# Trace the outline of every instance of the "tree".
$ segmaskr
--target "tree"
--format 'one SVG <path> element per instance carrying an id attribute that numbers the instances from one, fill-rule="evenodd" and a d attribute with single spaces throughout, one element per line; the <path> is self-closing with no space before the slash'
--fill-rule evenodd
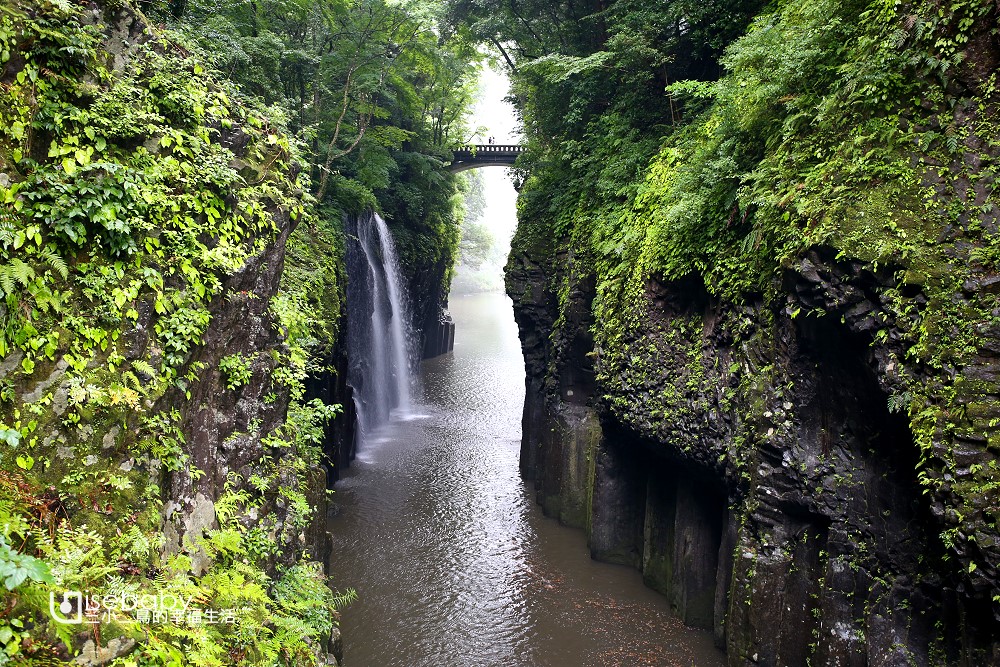
<path id="1" fill-rule="evenodd" d="M 490 259 L 495 243 L 495 237 L 484 224 L 473 221 L 466 221 L 462 228 L 462 233 L 459 248 L 459 261 L 463 264 L 477 270 L 484 263 Z"/>
<path id="2" fill-rule="evenodd" d="M 247 94 L 286 109 L 292 130 L 300 132 L 311 145 L 315 195 L 321 202 L 341 197 L 352 188 L 332 195 L 331 186 L 350 178 L 367 190 L 383 189 L 400 170 L 397 153 L 405 150 L 444 155 L 446 147 L 463 139 L 465 118 L 470 104 L 480 55 L 467 36 L 443 31 L 436 26 L 441 12 L 435 3 L 380 0 L 260 0 L 231 4 L 220 0 L 190 0 L 179 25 L 202 49 L 215 68 L 229 76 Z"/>

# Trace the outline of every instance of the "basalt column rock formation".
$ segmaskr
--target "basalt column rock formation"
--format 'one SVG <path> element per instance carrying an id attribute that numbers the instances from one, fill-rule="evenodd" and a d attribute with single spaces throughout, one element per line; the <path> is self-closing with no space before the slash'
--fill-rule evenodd
<path id="1" fill-rule="evenodd" d="M 547 514 L 586 529 L 593 557 L 639 568 L 650 586 L 666 594 L 685 623 L 712 631 L 732 666 L 1000 665 L 1000 460 L 1000 315 L 997 164 L 1000 153 L 997 4 L 986 0 L 946 11 L 934 3 L 791 2 L 778 8 L 736 3 L 698 27 L 728 42 L 717 54 L 718 80 L 703 82 L 703 70 L 655 98 L 611 66 L 620 44 L 597 31 L 575 45 L 586 58 L 559 55 L 547 76 L 514 73 L 516 90 L 537 95 L 521 107 L 529 121 L 516 235 L 506 270 L 527 368 L 521 464 Z M 660 55 L 674 68 L 706 64 L 680 48 Z M 668 22 L 651 28 L 669 51 L 674 34 Z M 623 9 L 619 37 L 641 16 Z M 730 10 L 747 12 L 737 36 Z M 599 92 L 606 89 L 635 103 L 610 102 Z M 674 11 L 667 2 L 640 15 Z"/>
<path id="2" fill-rule="evenodd" d="M 991 600 L 945 565 L 935 517 L 948 515 L 923 492 L 915 476 L 918 454 L 906 415 L 890 409 L 898 364 L 891 345 L 868 345 L 892 273 L 874 274 L 858 263 L 837 261 L 831 252 L 816 251 L 786 274 L 787 301 L 778 309 L 752 303 L 738 307 L 711 299 L 695 279 L 671 283 L 650 281 L 645 292 L 647 317 L 626 343 L 632 359 L 615 387 L 595 385 L 588 331 L 586 280 L 570 281 L 570 323 L 553 336 L 556 297 L 546 290 L 546 270 L 526 257 L 513 258 L 507 269 L 528 368 L 521 463 L 546 512 L 567 524 L 586 528 L 593 557 L 640 568 L 648 585 L 667 595 L 686 624 L 712 630 L 734 665 L 840 664 L 844 665 L 995 664 Z M 966 466 L 985 465 L 990 456 L 962 438 L 955 443 Z M 824 317 L 790 315 L 821 301 L 828 310 Z M 986 358 L 976 375 L 989 374 Z"/>
<path id="3" fill-rule="evenodd" d="M 455 325 L 447 309 L 448 295 L 444 280 L 448 274 L 449 260 L 443 259 L 430 265 L 418 268 L 409 278 L 410 294 L 413 295 L 411 316 L 414 327 L 414 346 L 418 356 L 422 359 L 432 358 L 451 351 L 454 347 Z"/>

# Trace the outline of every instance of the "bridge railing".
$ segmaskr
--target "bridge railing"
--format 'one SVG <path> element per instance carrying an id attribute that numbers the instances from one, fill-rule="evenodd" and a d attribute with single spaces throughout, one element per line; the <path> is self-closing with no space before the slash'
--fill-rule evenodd
<path id="1" fill-rule="evenodd" d="M 461 153 L 464 154 L 477 155 L 483 153 L 521 153 L 525 150 L 523 146 L 517 145 L 485 144 L 487 145 L 469 145 L 458 147 L 453 152 L 457 154 Z"/>

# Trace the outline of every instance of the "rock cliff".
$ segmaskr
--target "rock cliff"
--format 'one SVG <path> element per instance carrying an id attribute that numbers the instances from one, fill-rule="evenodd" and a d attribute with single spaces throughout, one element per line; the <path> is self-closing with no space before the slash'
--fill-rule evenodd
<path id="1" fill-rule="evenodd" d="M 325 657 L 334 623 L 333 598 L 315 556 L 326 552 L 323 433 L 338 410 L 331 405 L 344 397 L 342 384 L 323 387 L 311 359 L 321 356 L 320 337 L 336 360 L 336 333 L 315 323 L 339 318 L 337 275 L 327 267 L 321 281 L 334 296 L 313 304 L 303 275 L 284 271 L 288 255 L 300 271 L 317 262 L 290 246 L 315 246 L 329 236 L 311 216 L 299 150 L 279 126 L 242 106 L 187 52 L 130 9 L 114 3 L 31 2 L 3 8 L 3 114 L 0 151 L 3 324 L 0 417 L 6 450 L 0 455 L 4 545 L 12 544 L 30 558 L 32 581 L 14 592 L 0 622 L 5 655 L 41 660 L 66 659 L 89 642 L 78 662 L 92 665 L 131 652 L 136 659 L 166 660 L 173 650 L 195 663 L 212 664 L 220 655 Z M 87 596 L 157 595 L 198 601 L 197 619 L 177 612 L 162 624 L 114 609 L 90 622 L 95 631 L 73 635 L 81 627 L 58 623 L 44 593 L 63 596 L 67 590 Z M 63 615 L 84 612 L 69 605 Z"/>
<path id="2" fill-rule="evenodd" d="M 817 249 L 782 277 L 784 296 L 776 307 L 753 302 L 739 306 L 710 297 L 696 279 L 670 282 L 651 280 L 644 291 L 645 318 L 622 342 L 628 361 L 596 383 L 593 360 L 601 364 L 601 350 L 592 346 L 587 279 L 570 278 L 567 325 L 555 328 L 557 297 L 545 288 L 550 277 L 527 257 L 511 258 L 508 278 L 528 368 L 521 463 L 547 513 L 567 524 L 586 528 L 593 557 L 640 568 L 648 584 L 668 596 L 686 623 L 712 630 L 734 664 L 796 665 L 801 664 L 995 664 L 995 626 L 989 580 L 994 531 L 988 510 L 966 522 L 955 543 L 945 546 L 940 536 L 956 525 L 957 499 L 945 490 L 927 495 L 917 479 L 920 452 L 905 413 L 895 403 L 902 356 L 896 331 L 876 343 L 878 315 L 886 311 L 884 292 L 893 288 L 892 273 L 875 274 L 861 263 L 835 259 L 835 252 Z M 985 443 L 989 417 L 967 414 L 963 431 L 935 437 L 935 448 L 961 460 L 959 467 L 940 473 L 952 484 L 995 460 Z M 993 365 L 986 355 L 958 377 L 987 378 Z M 802 315 L 822 305 L 824 316 Z"/>
<path id="3" fill-rule="evenodd" d="M 740 230 L 741 221 L 762 220 L 769 202 L 762 198 L 747 204 L 734 194 L 717 227 L 707 219 L 676 219 L 659 235 L 639 231 L 636 254 L 628 255 L 628 230 L 657 226 L 677 209 L 695 215 L 667 196 L 648 204 L 649 189 L 690 187 L 682 153 L 667 147 L 646 172 L 642 193 L 621 212 L 565 212 L 571 233 L 545 235 L 550 221 L 532 203 L 525 204 L 506 273 L 528 370 L 521 463 L 548 515 L 586 529 L 593 557 L 640 568 L 648 585 L 666 594 L 687 624 L 712 630 L 732 665 L 1000 665 L 999 534 L 997 527 L 998 313 L 995 264 L 997 131 L 987 117 L 996 109 L 997 38 L 981 25 L 971 31 L 961 70 L 941 88 L 922 79 L 925 95 L 916 109 L 896 107 L 889 133 L 908 137 L 949 127 L 955 142 L 867 143 L 893 153 L 902 171 L 841 181 L 840 166 L 813 182 L 805 166 L 794 181 L 767 181 L 769 167 L 743 173 L 743 188 L 775 191 L 774 219 L 805 226 L 805 241 L 783 256 L 760 254 L 767 238 Z M 726 283 L 759 256 L 767 256 L 763 279 L 752 288 L 728 289 Z M 635 268 L 611 253 L 634 257 L 664 256 L 660 268 Z M 548 173 L 543 165 L 526 187 L 541 202 Z M 729 75 L 744 87 L 756 72 L 752 66 Z M 614 233 L 610 254 L 590 239 Z M 793 163 L 796 145 L 769 148 Z M 693 247 L 691 237 L 711 245 L 729 237 L 731 246 Z M 825 202 L 819 212 L 800 200 L 812 195 Z M 755 157 L 764 166 L 772 153 Z"/>

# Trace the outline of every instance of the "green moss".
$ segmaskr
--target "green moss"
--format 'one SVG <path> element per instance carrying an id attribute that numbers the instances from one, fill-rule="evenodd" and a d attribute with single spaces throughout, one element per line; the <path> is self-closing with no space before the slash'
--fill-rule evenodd
<path id="1" fill-rule="evenodd" d="M 141 640 L 135 658 L 143 664 L 230 664 L 239 656 L 264 663 L 308 664 L 331 627 L 334 601 L 319 570 L 303 562 L 279 573 L 273 566 L 279 544 L 296 544 L 313 511 L 304 492 L 319 461 L 322 425 L 337 414 L 337 407 L 304 401 L 304 379 L 335 342 L 341 313 L 336 232 L 309 216 L 308 182 L 296 143 L 270 119 L 233 101 L 226 88 L 164 38 L 150 37 L 132 46 L 124 70 L 110 70 L 101 26 L 86 25 L 82 7 L 57 1 L 9 3 L 0 9 L 0 46 L 4 83 L 0 88 L 0 298 L 0 359 L 21 359 L 5 376 L 0 425 L 7 442 L 0 456 L 0 508 L 2 537 L 47 563 L 54 578 L 18 587 L 0 624 L 0 633 L 14 621 L 31 628 L 31 649 L 0 641 L 17 659 L 46 661 L 59 641 L 74 646 L 72 634 L 49 617 L 46 592 L 193 594 L 205 609 L 242 608 L 240 621 L 226 626 L 147 625 L 129 616 L 101 623 L 102 639 L 125 635 Z M 232 390 L 240 389 L 258 367 L 273 372 L 272 394 L 293 397 L 283 424 L 262 437 L 264 448 L 252 481 L 234 478 L 214 507 L 219 526 L 178 556 L 161 553 L 164 486 L 171 475 L 187 474 L 196 489 L 203 472 L 191 467 L 180 411 L 196 409 L 190 390 L 209 369 L 199 359 L 205 333 L 222 306 L 266 297 L 253 292 L 225 293 L 224 285 L 277 243 L 290 220 L 298 224 L 281 293 L 268 305 L 286 343 L 273 355 L 229 355 L 223 365 Z M 210 558 L 207 572 L 195 577 L 192 557 L 202 549 Z M 287 509 L 284 524 L 272 512 L 277 505 Z M 306 558 L 298 552 L 285 554 L 285 562 Z M 227 146 L 245 143 L 237 155 Z"/>
<path id="2" fill-rule="evenodd" d="M 869 341 L 896 356 L 902 371 L 898 389 L 921 455 L 918 479 L 955 503 L 957 521 L 971 528 L 990 521 L 995 500 L 969 489 L 989 489 L 991 471 L 986 467 L 961 471 L 960 485 L 943 481 L 958 474 L 951 448 L 960 433 L 995 444 L 998 422 L 986 405 L 1000 389 L 992 380 L 974 380 L 966 375 L 992 355 L 982 344 L 997 329 L 999 300 L 993 289 L 977 282 L 1000 268 L 1000 248 L 994 216 L 1000 202 L 993 184 L 1000 138 L 996 76 L 980 79 L 964 62 L 977 56 L 968 45 L 986 37 L 994 6 L 984 0 L 943 8 L 927 1 L 905 5 L 827 0 L 820 2 L 786 2 L 761 12 L 747 32 L 729 46 L 722 61 L 728 71 L 716 82 L 686 81 L 668 87 L 687 115 L 684 121 L 665 126 L 636 131 L 613 108 L 554 142 L 550 136 L 534 137 L 523 161 L 531 173 L 521 192 L 519 233 L 513 250 L 541 262 L 559 256 L 586 258 L 597 277 L 593 327 L 598 377 L 604 399 L 622 420 L 651 417 L 658 423 L 638 425 L 669 438 L 670 425 L 701 410 L 718 370 L 704 367 L 697 316 L 671 314 L 672 330 L 657 329 L 655 308 L 645 297 L 650 280 L 673 282 L 697 276 L 712 299 L 736 306 L 751 304 L 762 319 L 787 305 L 782 279 L 814 248 L 896 284 L 876 289 L 885 307 L 872 313 L 879 325 Z M 739 370 L 748 359 L 732 359 L 742 378 L 725 402 L 750 406 L 728 455 L 737 466 L 745 464 L 749 446 L 768 401 L 782 394 L 755 369 Z M 734 348 L 768 344 L 770 325 L 762 322 L 758 330 L 732 331 Z M 587 272 L 568 261 L 558 264 L 552 293 L 560 296 L 564 277 Z M 662 347 L 650 352 L 634 342 L 648 335 L 662 341 Z M 520 87 L 552 92 L 525 74 Z M 566 85 L 573 95 L 586 100 L 586 91 Z M 623 141 L 636 147 L 620 156 Z"/>

